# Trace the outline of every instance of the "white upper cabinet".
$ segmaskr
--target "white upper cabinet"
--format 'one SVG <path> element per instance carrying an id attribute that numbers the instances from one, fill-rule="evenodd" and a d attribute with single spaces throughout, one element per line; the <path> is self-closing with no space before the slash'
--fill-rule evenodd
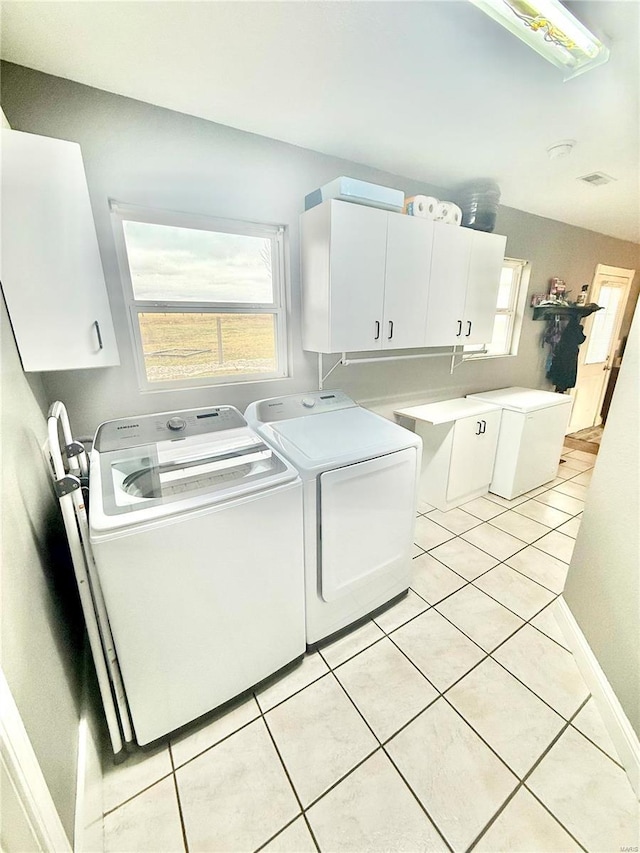
<path id="1" fill-rule="evenodd" d="M 377 209 L 347 202 L 331 200 L 309 210 L 301 216 L 302 244 L 303 343 L 305 349 L 320 352 L 362 351 L 423 346 L 433 223 Z"/>
<path id="2" fill-rule="evenodd" d="M 486 343 L 492 339 L 500 276 L 506 244 L 506 237 L 440 223 L 434 223 L 434 237 L 426 331 L 426 346 L 444 346 Z"/>
<path id="3" fill-rule="evenodd" d="M 420 347 L 424 345 L 430 268 L 433 237 L 433 222 L 424 219 L 389 213 L 387 234 L 382 347 L 386 349 Z"/>
<path id="4" fill-rule="evenodd" d="M 434 237 L 429 288 L 425 342 L 425 346 L 446 346 L 463 343 L 465 330 L 464 313 L 470 258 L 474 232 L 470 229 L 437 222 L 434 226 Z"/>
<path id="5" fill-rule="evenodd" d="M 119 360 L 80 148 L 76 143 L 2 129 L 2 167 L 1 280 L 24 371 L 49 371 L 118 365 Z"/>
<path id="6" fill-rule="evenodd" d="M 488 342 L 492 340 L 500 278 L 506 247 L 506 237 L 474 230 L 465 300 L 463 335 L 467 344 L 476 344 Z"/>
<path id="7" fill-rule="evenodd" d="M 365 351 L 488 342 L 492 335 L 497 296 L 506 238 L 343 201 L 329 200 L 305 212 L 301 218 L 303 317 L 303 347 L 318 352 Z"/>

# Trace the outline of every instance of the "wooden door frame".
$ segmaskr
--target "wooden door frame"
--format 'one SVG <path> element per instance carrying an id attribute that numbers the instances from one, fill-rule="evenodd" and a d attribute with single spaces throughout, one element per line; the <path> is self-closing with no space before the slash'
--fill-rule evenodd
<path id="1" fill-rule="evenodd" d="M 603 264 L 597 264 L 589 290 L 589 299 L 593 292 L 595 283 L 598 278 L 608 276 L 626 279 L 622 300 L 620 315 L 612 337 L 612 347 L 607 360 L 608 374 L 610 375 L 611 364 L 617 351 L 617 344 L 632 284 L 637 271 L 635 269 L 621 268 Z M 586 339 L 581 348 L 582 358 L 586 357 L 590 334 L 593 326 L 595 314 L 588 319 L 589 326 L 585 331 Z M 604 380 L 596 408 L 595 421 L 601 422 L 600 413 L 608 382 Z M 579 386 L 579 371 L 584 362 L 578 362 L 578 374 L 575 389 L 576 393 Z"/>

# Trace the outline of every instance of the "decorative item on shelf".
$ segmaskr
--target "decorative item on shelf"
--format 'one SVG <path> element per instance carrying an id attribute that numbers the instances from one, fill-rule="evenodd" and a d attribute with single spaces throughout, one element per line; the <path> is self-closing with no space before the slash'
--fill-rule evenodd
<path id="1" fill-rule="evenodd" d="M 470 182 L 458 188 L 455 195 L 456 201 L 462 211 L 462 225 L 480 231 L 490 232 L 494 230 L 500 196 L 500 189 L 496 182 L 489 179 L 483 179 Z"/>
<path id="2" fill-rule="evenodd" d="M 577 295 L 575 304 L 578 306 L 586 305 L 587 298 L 587 294 L 589 286 L 588 284 L 584 284 L 581 289 L 580 293 Z"/>
<path id="3" fill-rule="evenodd" d="M 550 280 L 549 293 L 549 299 L 557 303 L 566 304 L 566 285 L 565 281 L 559 278 L 553 278 Z"/>

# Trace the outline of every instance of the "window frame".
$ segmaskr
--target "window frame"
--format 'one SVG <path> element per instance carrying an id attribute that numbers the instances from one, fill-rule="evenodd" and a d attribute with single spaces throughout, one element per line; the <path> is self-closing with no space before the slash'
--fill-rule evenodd
<path id="1" fill-rule="evenodd" d="M 501 273 L 507 267 L 518 272 L 517 281 L 512 283 L 512 290 L 508 307 L 501 309 L 496 308 L 494 318 L 500 315 L 510 317 L 507 336 L 508 344 L 507 351 L 497 353 L 473 352 L 471 344 L 468 351 L 463 352 L 463 361 L 470 361 L 501 358 L 516 356 L 519 346 L 529 286 L 530 272 L 530 262 L 527 260 L 504 257 Z"/>
<path id="2" fill-rule="evenodd" d="M 285 253 L 286 226 L 227 219 L 148 208 L 109 200 L 118 262 L 139 390 L 143 393 L 196 389 L 226 385 L 238 385 L 289 378 L 289 353 L 287 319 L 287 269 Z M 271 265 L 273 295 L 272 302 L 237 302 L 140 300 L 135 298 L 123 225 L 123 221 L 131 221 L 267 239 L 271 241 Z M 138 315 L 142 313 L 219 314 L 245 314 L 273 315 L 274 322 L 276 371 L 236 375 L 230 374 L 192 378 L 152 381 L 148 380 Z"/>

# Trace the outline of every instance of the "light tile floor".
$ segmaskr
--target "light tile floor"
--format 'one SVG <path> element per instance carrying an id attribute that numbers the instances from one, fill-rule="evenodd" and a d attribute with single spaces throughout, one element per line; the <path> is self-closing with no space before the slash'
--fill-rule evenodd
<path id="1" fill-rule="evenodd" d="M 638 846 L 638 804 L 596 708 L 567 648 L 553 611 L 563 587 L 595 456 L 569 451 L 554 483 L 511 502 L 490 494 L 446 514 L 421 503 L 416 528 L 412 588 L 407 597 L 339 639 L 307 655 L 300 667 L 156 751 L 132 756 L 122 765 L 108 768 L 105 780 L 104 850 L 110 853 L 153 851 L 349 851 L 353 853 L 388 851 L 617 851 Z"/>

